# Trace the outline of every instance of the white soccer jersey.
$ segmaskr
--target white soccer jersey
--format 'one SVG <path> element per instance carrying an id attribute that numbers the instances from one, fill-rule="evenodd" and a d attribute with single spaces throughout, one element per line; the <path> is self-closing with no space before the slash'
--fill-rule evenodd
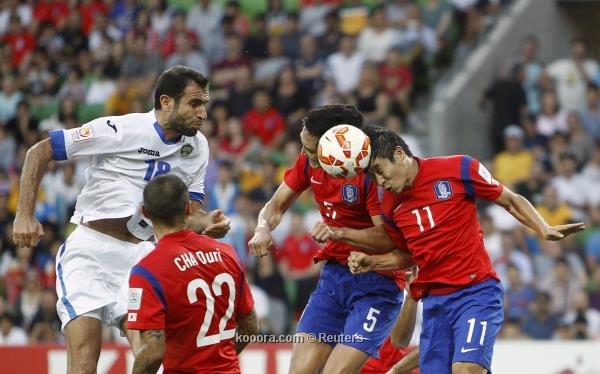
<path id="1" fill-rule="evenodd" d="M 86 184 L 77 199 L 76 207 L 71 222 L 77 224 L 105 218 L 118 218 L 132 216 L 128 224 L 129 231 L 140 239 L 147 240 L 152 234 L 152 228 L 141 216 L 142 191 L 147 182 L 158 175 L 170 173 L 180 176 L 189 189 L 190 199 L 202 202 L 204 195 L 204 179 L 208 161 L 208 144 L 204 135 L 199 132 L 193 137 L 182 136 L 178 141 L 170 141 L 166 139 L 153 111 L 146 113 L 136 113 L 119 116 L 101 117 L 85 124 L 79 128 L 49 131 L 54 160 L 64 160 L 81 156 L 92 156 L 92 164 L 86 171 Z"/>

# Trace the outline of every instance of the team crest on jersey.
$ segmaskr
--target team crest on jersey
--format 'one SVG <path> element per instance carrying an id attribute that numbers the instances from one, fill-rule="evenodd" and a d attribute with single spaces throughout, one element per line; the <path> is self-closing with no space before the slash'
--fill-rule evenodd
<path id="1" fill-rule="evenodd" d="M 439 180 L 439 181 L 435 183 L 434 188 L 435 193 L 438 200 L 446 200 L 451 197 L 453 193 L 452 190 L 450 182 L 447 180 Z"/>
<path id="2" fill-rule="evenodd" d="M 188 144 L 185 144 L 181 149 L 181 157 L 183 158 L 187 157 L 192 153 L 193 149 L 192 145 Z"/>
<path id="3" fill-rule="evenodd" d="M 89 140 L 93 138 L 93 132 L 91 127 L 85 125 L 80 128 L 71 134 L 74 142 Z"/>
<path id="4" fill-rule="evenodd" d="M 352 184 L 345 184 L 342 188 L 342 198 L 345 203 L 350 205 L 352 204 L 356 204 L 358 201 L 358 188 L 356 185 Z"/>

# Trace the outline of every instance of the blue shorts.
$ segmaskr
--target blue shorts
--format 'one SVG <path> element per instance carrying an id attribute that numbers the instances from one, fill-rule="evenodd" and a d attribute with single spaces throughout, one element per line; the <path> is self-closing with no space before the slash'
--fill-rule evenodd
<path id="1" fill-rule="evenodd" d="M 428 295 L 423 300 L 423 327 L 420 340 L 420 369 L 422 374 L 450 374 L 452 362 L 468 362 L 480 364 L 491 374 L 491 364 L 494 343 L 503 323 L 503 286 L 493 278 L 446 295 Z"/>
<path id="2" fill-rule="evenodd" d="M 314 335 L 318 340 L 334 346 L 339 343 L 355 348 L 377 358 L 379 349 L 389 334 L 399 314 L 403 299 L 403 293 L 396 284 L 393 278 L 372 272 L 356 275 L 352 275 L 347 267 L 333 261 L 329 261 L 324 266 L 316 289 L 311 295 L 307 305 L 298 324 L 297 331 Z"/>

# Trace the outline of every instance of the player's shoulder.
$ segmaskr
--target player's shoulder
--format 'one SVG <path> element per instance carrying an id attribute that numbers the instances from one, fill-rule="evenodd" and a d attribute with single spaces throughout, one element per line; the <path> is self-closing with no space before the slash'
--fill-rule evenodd
<path id="1" fill-rule="evenodd" d="M 94 119 L 88 123 L 94 126 L 101 126 L 110 132 L 114 132 L 116 134 L 148 134 L 148 126 L 152 126 L 156 121 L 153 112 L 147 112 L 145 113 L 131 113 L 123 115 L 113 116 L 105 116 Z"/>
<path id="2" fill-rule="evenodd" d="M 468 167 L 473 160 L 477 161 L 477 159 L 471 156 L 462 154 L 457 154 L 459 155 L 454 155 L 435 157 L 418 160 L 429 167 L 433 167 L 439 170 L 442 170 L 449 167 L 452 168 L 457 166 L 462 167 Z"/>

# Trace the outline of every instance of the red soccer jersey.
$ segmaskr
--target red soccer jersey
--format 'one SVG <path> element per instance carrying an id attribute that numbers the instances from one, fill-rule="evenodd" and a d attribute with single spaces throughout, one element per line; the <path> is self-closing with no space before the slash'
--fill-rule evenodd
<path id="1" fill-rule="evenodd" d="M 265 110 L 267 111 L 262 112 L 252 109 L 246 113 L 243 119 L 243 122 L 245 130 L 249 135 L 258 136 L 263 146 L 269 146 L 276 137 L 285 130 L 285 120 L 277 110 L 272 107 Z"/>
<path id="2" fill-rule="evenodd" d="M 318 244 L 311 238 L 309 234 L 300 237 L 289 235 L 284 241 L 281 247 L 281 249 L 277 254 L 277 259 L 280 261 L 286 261 L 289 269 L 300 272 L 310 269 L 313 264 L 312 257 L 315 256 L 320 248 Z"/>
<path id="3" fill-rule="evenodd" d="M 320 212 L 324 223 L 332 227 L 347 227 L 357 229 L 364 229 L 374 226 L 371 217 L 380 215 L 381 211 L 376 184 L 371 181 L 367 174 L 362 173 L 355 177 L 346 179 L 332 177 L 321 168 L 316 169 L 311 166 L 306 155 L 302 153 L 297 159 L 295 165 L 286 171 L 284 181 L 291 189 L 297 192 L 301 192 L 311 187 L 313 191 L 314 197 L 319 206 Z M 351 251 L 361 251 L 343 242 L 328 241 L 317 253 L 314 258 L 316 262 L 324 260 L 335 260 L 343 265 L 347 265 L 347 259 Z M 394 277 L 399 287 L 403 288 L 405 279 L 403 270 L 396 272 L 382 272 L 382 274 Z"/>
<path id="4" fill-rule="evenodd" d="M 139 330 L 165 330 L 166 350 L 163 360 L 165 372 L 185 372 L 240 373 L 234 340 L 237 316 L 249 313 L 253 306 L 253 299 L 242 268 L 232 247 L 208 237 L 199 235 L 190 229 L 166 235 L 158 243 L 156 249 L 140 261 L 132 270 L 130 278 L 128 328 Z"/>
<path id="5" fill-rule="evenodd" d="M 490 278 L 498 279 L 484 245 L 483 236 L 478 219 L 475 201 L 476 197 L 491 201 L 497 199 L 503 191 L 503 186 L 497 182 L 479 161 L 468 156 L 450 156 L 441 158 L 418 159 L 419 170 L 411 188 L 398 195 L 385 190 L 382 199 L 382 210 L 388 231 L 399 248 L 408 248 L 419 269 L 418 278 L 411 283 L 411 293 L 416 300 L 428 294 L 446 294 Z"/>
<path id="6" fill-rule="evenodd" d="M 391 342 L 391 338 L 388 337 L 380 349 L 379 354 L 380 358 L 378 359 L 371 357 L 360 370 L 360 374 L 376 374 L 387 373 L 392 367 L 403 359 L 406 355 L 412 351 L 416 347 L 398 348 L 394 347 Z M 410 374 L 417 374 L 420 372 L 416 369 L 410 372 Z"/>

